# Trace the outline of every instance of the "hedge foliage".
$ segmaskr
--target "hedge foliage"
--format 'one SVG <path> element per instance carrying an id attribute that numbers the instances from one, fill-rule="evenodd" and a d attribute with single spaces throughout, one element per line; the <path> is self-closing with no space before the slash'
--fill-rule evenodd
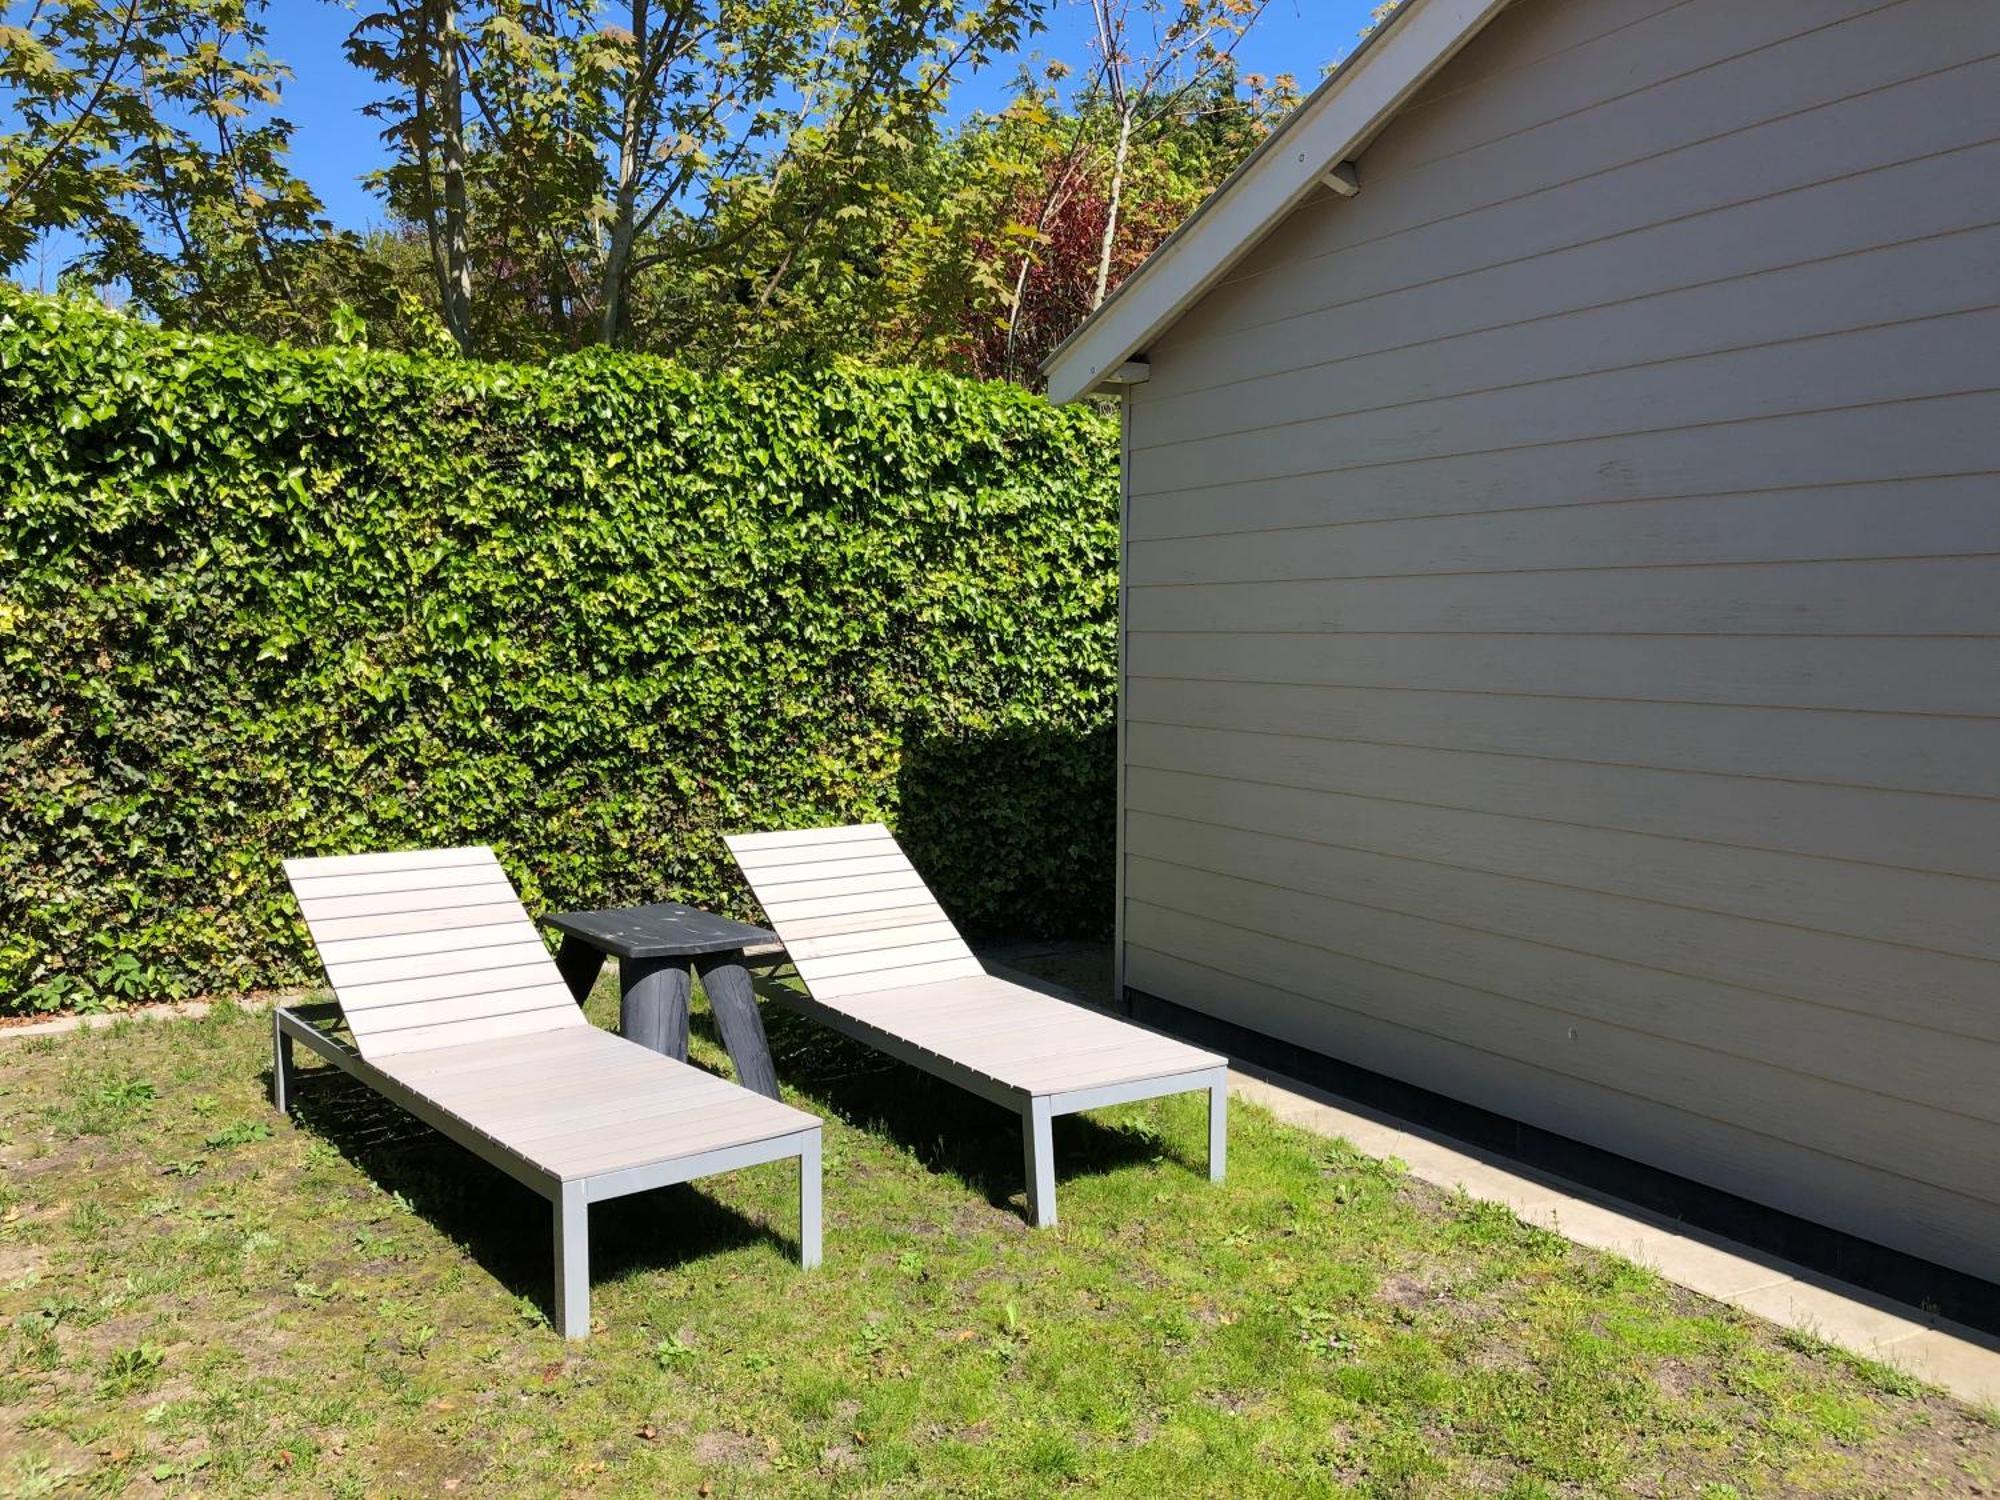
<path id="1" fill-rule="evenodd" d="M 1117 443 L 1102 415 L 1054 408 L 1020 390 L 915 372 L 844 369 L 753 377 L 706 377 L 645 357 L 583 355 L 532 368 L 168 335 L 87 302 L 0 291 L 0 1011 L 291 983 L 316 972 L 278 866 L 282 856 L 477 841 L 495 845 L 533 911 L 672 898 L 743 909 L 720 832 L 878 817 L 898 825 L 946 904 L 975 927 L 1044 933 L 1100 930 L 1109 922 Z"/>

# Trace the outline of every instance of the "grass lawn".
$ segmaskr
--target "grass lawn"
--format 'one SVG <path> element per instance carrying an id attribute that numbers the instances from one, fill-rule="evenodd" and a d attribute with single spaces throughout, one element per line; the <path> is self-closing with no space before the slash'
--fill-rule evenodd
<path id="1" fill-rule="evenodd" d="M 549 1331 L 550 1228 L 543 1202 L 334 1074 L 306 1072 L 295 1125 L 267 1108 L 268 1022 L 226 1008 L 211 1017 L 0 1045 L 0 1494 L 795 1494 L 1438 1495 L 1979 1493 L 2000 1484 L 2000 1426 L 1894 1373 L 1815 1346 L 1326 1141 L 1236 1106 L 1227 1185 L 1206 1183 L 1201 1096 L 1108 1110 L 1058 1123 L 1061 1228 L 1030 1233 L 1019 1216 L 1021 1157 L 1015 1118 L 779 1014 L 771 1017 L 779 1067 L 796 1103 L 826 1116 L 826 1267 L 804 1274 L 794 1266 L 795 1172 L 779 1165 L 613 1202 L 593 1213 L 595 1336 L 568 1348 Z M 721 1058 L 697 1017 L 699 1060 Z"/>

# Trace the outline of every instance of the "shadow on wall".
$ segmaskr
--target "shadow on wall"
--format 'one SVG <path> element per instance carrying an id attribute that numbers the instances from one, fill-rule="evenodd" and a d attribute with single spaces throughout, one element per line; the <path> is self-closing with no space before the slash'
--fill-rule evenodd
<path id="1" fill-rule="evenodd" d="M 906 742 L 899 779 L 898 837 L 951 916 L 971 933 L 1026 937 L 1103 938 L 1113 923 L 1116 777 L 1114 728 L 1108 725 L 1065 733 L 1042 727 L 1012 727 L 926 736 Z"/>

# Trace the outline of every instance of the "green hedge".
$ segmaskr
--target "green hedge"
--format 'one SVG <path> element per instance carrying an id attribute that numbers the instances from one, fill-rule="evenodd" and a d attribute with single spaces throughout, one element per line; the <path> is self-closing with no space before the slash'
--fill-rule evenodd
<path id="1" fill-rule="evenodd" d="M 1101 931 L 1110 918 L 1117 442 L 1103 416 L 1054 408 L 1020 390 L 901 370 L 706 377 L 651 359 L 588 354 L 534 369 L 164 334 L 87 302 L 46 299 L 0 290 L 0 1012 L 289 983 L 315 972 L 277 863 L 282 856 L 477 841 L 494 844 L 534 910 L 674 897 L 740 910 L 745 899 L 718 841 L 723 831 L 881 817 L 898 826 L 949 908 L 978 929 L 1044 933 Z"/>

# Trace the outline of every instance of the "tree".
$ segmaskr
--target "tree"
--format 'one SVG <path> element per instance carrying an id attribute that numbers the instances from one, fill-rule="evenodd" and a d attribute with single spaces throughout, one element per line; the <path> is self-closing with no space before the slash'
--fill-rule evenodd
<path id="1" fill-rule="evenodd" d="M 397 162 L 377 178 L 393 210 L 425 232 L 438 305 L 444 324 L 463 352 L 474 348 L 472 258 L 469 242 L 468 149 L 464 100 L 467 59 L 456 0 L 390 0 L 386 8 L 361 18 L 345 44 L 349 60 L 397 89 L 366 112 L 386 122 L 382 137 L 397 152 Z"/>
<path id="2" fill-rule="evenodd" d="M 279 337 L 322 337 L 342 300 L 392 307 L 393 290 L 353 236 L 335 234 L 314 194 L 286 165 L 292 126 L 274 112 L 286 71 L 265 52 L 261 0 L 42 0 L 0 30 L 0 83 L 19 129 L 0 137 L 0 264 L 11 269 L 49 230 L 72 230 L 84 239 L 84 251 L 64 274 L 71 284 L 125 287 L 138 306 L 177 327 L 242 329 Z"/>
<path id="3" fill-rule="evenodd" d="M 768 330 L 788 328 L 782 306 L 796 285 L 837 270 L 838 251 L 894 191 L 908 154 L 933 130 L 954 77 L 1017 42 L 1040 0 L 621 0 L 612 25 L 596 0 L 391 0 L 356 24 L 348 55 L 389 87 L 376 108 L 397 161 L 380 179 L 393 211 L 422 229 L 431 246 L 438 301 L 463 348 L 513 353 L 520 341 L 477 306 L 526 273 L 546 289 L 535 312 L 555 336 L 621 345 L 694 345 L 723 358 L 756 350 Z"/>
<path id="4" fill-rule="evenodd" d="M 17 128 L 0 136 L 0 267 L 18 266 L 41 233 L 52 227 L 73 227 L 116 200 L 128 187 L 120 158 L 121 144 L 144 133 L 153 122 L 140 82 L 146 59 L 162 50 L 151 19 L 142 14 L 141 0 L 110 6 L 90 0 L 58 0 L 53 5 L 9 6 L 0 11 L 0 80 Z"/>
<path id="5" fill-rule="evenodd" d="M 1176 116 L 1188 99 L 1201 96 L 1214 79 L 1230 71 L 1235 47 L 1260 17 L 1269 0 L 1088 0 L 1096 30 L 1098 59 L 1097 88 L 1111 126 L 1111 160 L 1105 190 L 1106 203 L 1091 310 L 1101 305 L 1107 294 L 1134 140 Z M 1141 51 L 1140 31 L 1150 32 L 1148 50 Z"/>
<path id="6" fill-rule="evenodd" d="M 1122 162 L 1117 148 L 1122 128 L 1117 108 L 1099 87 L 1084 88 L 1072 108 L 1063 108 L 1051 83 L 1027 88 L 1004 116 L 968 124 L 967 137 L 1007 164 L 1008 195 L 978 246 L 992 270 L 963 308 L 961 362 L 976 374 L 1033 383 L 1038 365 L 1253 149 L 1296 98 L 1290 77 L 1239 76 L 1227 59 L 1191 84 L 1173 86 L 1170 99 L 1127 116 L 1145 123 L 1129 132 Z"/>

